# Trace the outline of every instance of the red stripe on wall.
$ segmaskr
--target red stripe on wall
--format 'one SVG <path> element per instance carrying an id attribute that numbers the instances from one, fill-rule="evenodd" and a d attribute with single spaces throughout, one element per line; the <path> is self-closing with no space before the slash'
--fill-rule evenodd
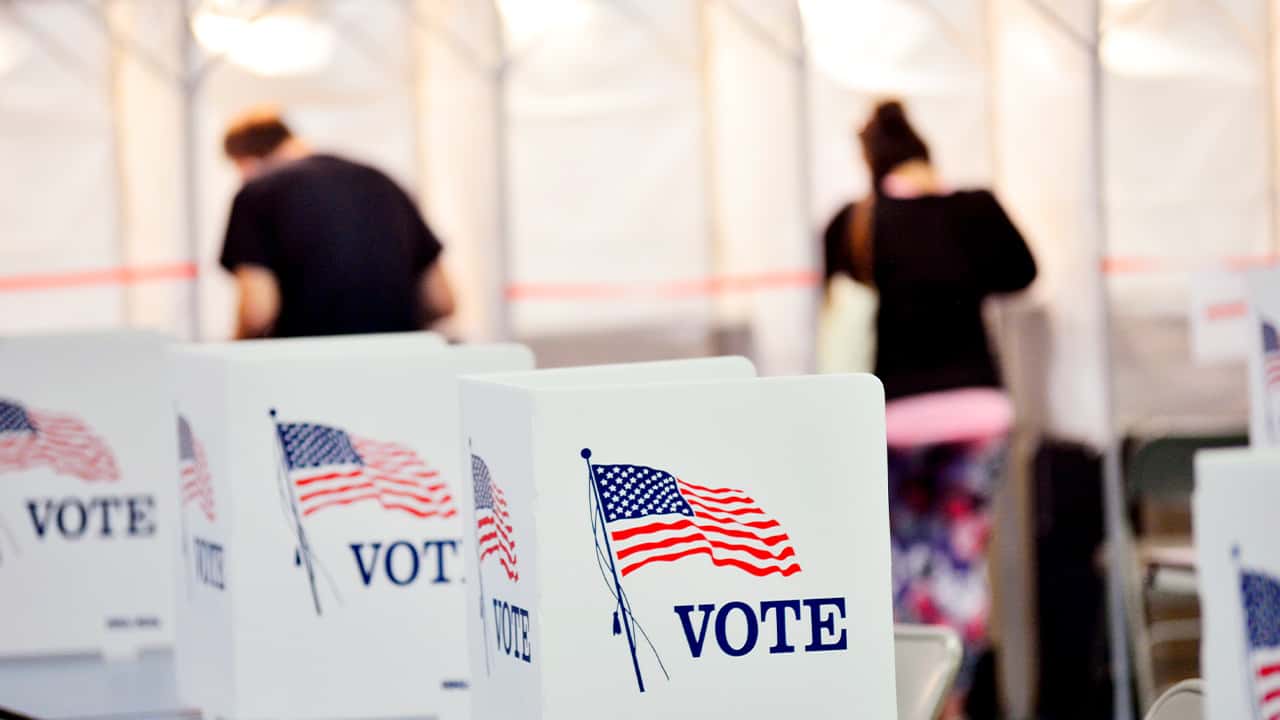
<path id="1" fill-rule="evenodd" d="M 1233 301 L 1209 305 L 1206 309 L 1205 313 L 1208 320 L 1217 321 L 1232 319 L 1243 317 L 1248 313 L 1248 303 L 1244 301 Z"/>
<path id="2" fill-rule="evenodd" d="M 813 270 L 788 270 L 754 274 L 711 276 L 703 278 L 657 283 L 514 283 L 507 286 L 506 298 L 513 301 L 529 301 L 652 299 L 683 299 L 752 291 L 817 287 L 821 281 L 821 273 Z"/>
<path id="3" fill-rule="evenodd" d="M 1101 261 L 1101 271 L 1108 275 L 1190 271 L 1208 268 L 1216 268 L 1234 271 L 1239 271 L 1260 267 L 1266 267 L 1280 264 L 1280 255 L 1272 254 L 1227 256 L 1212 258 L 1175 258 L 1151 256 L 1108 256 Z"/>
<path id="4" fill-rule="evenodd" d="M 124 266 L 113 268 L 55 273 L 0 276 L 0 292 L 15 292 L 66 289 L 99 286 L 124 286 L 159 281 L 190 280 L 197 277 L 198 271 L 195 263 L 179 263 L 138 266 Z"/>

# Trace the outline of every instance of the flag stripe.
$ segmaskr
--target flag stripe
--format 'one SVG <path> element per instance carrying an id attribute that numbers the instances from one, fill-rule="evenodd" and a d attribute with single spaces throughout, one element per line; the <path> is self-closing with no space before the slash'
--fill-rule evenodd
<path id="1" fill-rule="evenodd" d="M 361 477 L 365 471 L 358 469 L 353 471 L 343 472 L 333 472 L 320 475 L 297 479 L 294 481 L 297 486 L 302 487 L 313 483 L 336 479 Z"/>
<path id="2" fill-rule="evenodd" d="M 664 540 L 630 545 L 616 554 L 620 560 L 633 555 L 656 549 L 669 549 L 678 545 L 694 543 L 704 543 L 714 548 L 744 552 L 762 560 L 783 560 L 795 555 L 794 547 L 786 546 L 778 553 L 774 553 L 749 546 L 710 539 L 699 533 L 695 533 Z"/>
<path id="3" fill-rule="evenodd" d="M 625 576 L 648 564 L 662 562 L 671 562 L 684 558 L 696 555 L 707 555 L 715 566 L 734 567 L 757 577 L 762 577 L 774 574 L 778 574 L 787 577 L 801 571 L 800 565 L 793 563 L 785 566 L 764 566 L 756 565 L 731 558 L 717 557 L 710 547 L 702 546 L 689 549 L 681 552 L 662 555 L 652 556 L 642 561 L 623 567 L 621 574 Z"/>
<path id="4" fill-rule="evenodd" d="M 770 546 L 787 541 L 788 537 L 785 533 L 767 537 L 752 532 L 712 526 L 701 525 L 689 520 L 685 520 L 669 523 L 654 523 L 611 532 L 611 536 L 614 541 L 625 541 L 637 536 L 645 536 L 664 530 L 670 530 L 683 529 L 692 527 L 704 532 L 709 532 L 742 539 L 753 539 L 765 545 Z M 777 526 L 776 520 L 772 525 Z"/>

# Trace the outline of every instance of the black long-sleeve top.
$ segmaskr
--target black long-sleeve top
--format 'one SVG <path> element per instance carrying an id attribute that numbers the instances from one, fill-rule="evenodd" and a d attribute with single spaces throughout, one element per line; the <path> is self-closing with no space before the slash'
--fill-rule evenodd
<path id="1" fill-rule="evenodd" d="M 872 230 L 874 279 L 879 293 L 875 371 L 885 385 L 887 399 L 966 387 L 1000 387 L 1001 381 L 982 317 L 981 304 L 987 295 L 1018 291 L 1028 286 L 1036 276 L 1036 264 L 1022 236 L 989 191 L 973 191 L 905 199 L 877 197 Z M 826 242 L 847 242 L 850 205 L 840 211 L 826 227 Z"/>

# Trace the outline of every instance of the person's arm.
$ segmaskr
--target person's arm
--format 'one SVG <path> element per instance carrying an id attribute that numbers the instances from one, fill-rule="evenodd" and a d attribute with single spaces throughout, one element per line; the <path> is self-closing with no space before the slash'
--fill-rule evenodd
<path id="1" fill-rule="evenodd" d="M 279 315 L 281 307 L 281 293 L 277 278 L 271 268 L 272 248 L 274 244 L 274 235 L 268 213 L 263 211 L 263 200 L 246 186 L 238 193 L 233 201 L 220 260 L 220 264 L 233 275 L 237 288 L 236 339 L 263 337 L 271 331 Z"/>
<path id="2" fill-rule="evenodd" d="M 422 308 L 422 314 L 427 326 L 451 315 L 456 309 L 455 298 L 449 276 L 442 263 L 437 261 L 422 273 L 419 283 L 419 295 Z"/>
<path id="3" fill-rule="evenodd" d="M 269 333 L 279 315 L 281 302 L 279 285 L 273 273 L 265 267 L 253 264 L 242 264 L 237 266 L 234 273 L 238 294 L 238 307 L 235 339 L 247 339 L 264 337 Z"/>
<path id="4" fill-rule="evenodd" d="M 983 191 L 975 194 L 974 200 L 977 204 L 975 230 L 981 242 L 982 251 L 977 261 L 984 291 L 992 293 L 1008 293 L 1023 290 L 1033 282 L 1037 275 L 1037 264 L 1023 237 L 994 196 L 990 192 Z"/>
<path id="5" fill-rule="evenodd" d="M 420 314 L 425 328 L 453 314 L 456 308 L 456 302 L 449 276 L 440 259 L 443 249 L 443 245 L 428 225 L 410 196 L 401 189 L 401 197 L 416 220 L 416 230 L 411 249 L 413 266 L 418 278 L 417 291 Z"/>

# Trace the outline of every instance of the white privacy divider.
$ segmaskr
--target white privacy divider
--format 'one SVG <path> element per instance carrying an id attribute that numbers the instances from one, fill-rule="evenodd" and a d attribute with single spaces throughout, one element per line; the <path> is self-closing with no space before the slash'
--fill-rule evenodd
<path id="1" fill-rule="evenodd" d="M 1280 445 L 1280 283 L 1280 268 L 1260 268 L 1248 272 L 1245 281 L 1248 299 L 1247 350 L 1249 373 L 1250 425 L 1250 444 L 1255 447 L 1272 447 Z"/>
<path id="2" fill-rule="evenodd" d="M 1280 451 L 1271 448 L 1203 451 L 1196 456 L 1196 487 L 1193 500 L 1193 519 L 1204 636 L 1201 642 L 1201 673 L 1206 683 L 1205 704 L 1208 720 L 1235 720 L 1239 718 L 1274 718 L 1280 711 L 1280 545 L 1276 541 L 1276 508 L 1280 506 Z"/>
<path id="3" fill-rule="evenodd" d="M 210 717 L 243 718 L 468 717 L 468 673 L 462 617 L 465 560 L 460 550 L 459 497 L 467 497 L 465 474 L 458 464 L 458 375 L 532 368 L 532 355 L 518 344 L 444 348 L 437 343 L 375 338 L 356 343 L 340 338 L 328 350 L 322 340 L 291 344 L 189 349 L 177 353 L 180 454 L 184 462 L 183 556 L 177 660 L 180 694 Z"/>
<path id="4" fill-rule="evenodd" d="M 475 491 L 463 504 L 468 559 L 479 559 L 478 582 L 467 583 L 474 718 L 629 718 L 776 717 L 783 712 L 812 716 L 893 717 L 895 713 L 888 537 L 883 390 L 871 375 L 756 379 L 741 360 L 721 359 L 464 379 L 462 393 L 463 428 Z"/>
<path id="5" fill-rule="evenodd" d="M 176 528 L 172 418 L 168 405 L 169 377 L 165 357 L 166 338 L 150 333 L 118 332 L 0 339 L 0 543 L 0 656 L 66 653 L 128 654 L 143 648 L 170 645 L 173 635 L 172 569 Z"/>

